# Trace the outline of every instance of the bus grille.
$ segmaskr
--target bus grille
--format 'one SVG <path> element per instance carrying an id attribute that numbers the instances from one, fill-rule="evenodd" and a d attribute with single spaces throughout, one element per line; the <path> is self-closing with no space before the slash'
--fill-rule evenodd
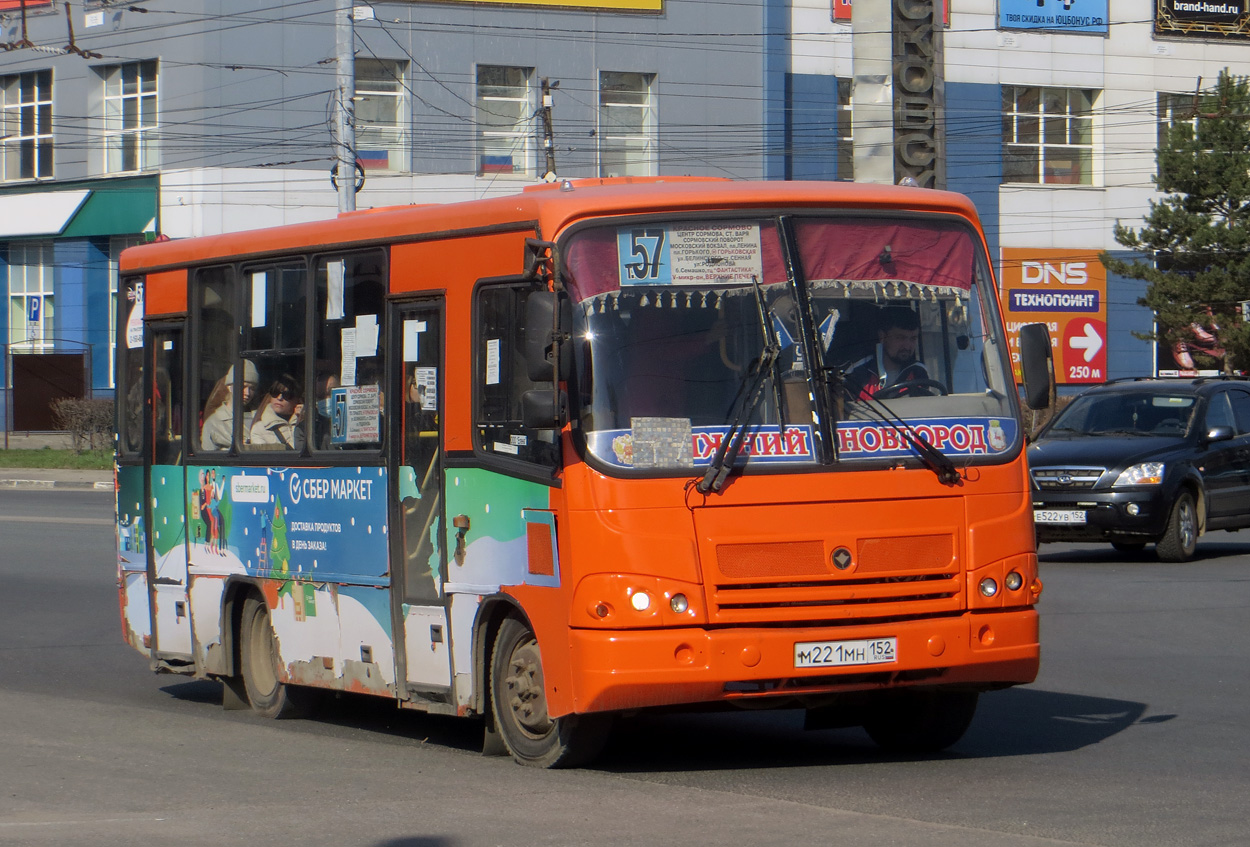
<path id="1" fill-rule="evenodd" d="M 712 622 L 722 624 L 758 624 L 771 622 L 861 620 L 958 612 L 963 604 L 961 580 L 954 552 L 954 538 L 948 534 L 859 539 L 852 564 L 843 571 L 835 566 L 822 541 L 805 541 L 717 545 L 716 551 L 718 578 L 712 583 L 709 609 Z"/>

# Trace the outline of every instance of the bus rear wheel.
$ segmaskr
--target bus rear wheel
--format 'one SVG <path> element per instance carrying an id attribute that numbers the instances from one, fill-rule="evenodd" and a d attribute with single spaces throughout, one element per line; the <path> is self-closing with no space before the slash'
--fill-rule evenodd
<path id="1" fill-rule="evenodd" d="M 245 692 L 253 711 L 265 718 L 295 717 L 302 714 L 306 703 L 299 693 L 292 691 L 292 687 L 282 682 L 279 671 L 280 658 L 268 608 L 263 601 L 255 597 L 248 597 L 244 603 L 240 625 L 240 661 Z"/>
<path id="2" fill-rule="evenodd" d="M 490 665 L 490 697 L 496 727 L 511 756 L 520 764 L 549 768 L 578 766 L 592 760 L 606 744 L 610 730 L 610 718 L 599 715 L 570 715 L 554 718 L 549 716 L 539 647 L 536 638 L 529 626 L 516 618 L 508 617 L 502 624 L 496 637 Z"/>
<path id="3" fill-rule="evenodd" d="M 890 752 L 907 753 L 934 753 L 946 749 L 960 740 L 970 725 L 974 716 L 979 696 L 978 692 L 930 690 L 900 690 L 883 695 L 879 703 L 873 705 L 872 718 L 864 724 L 864 729 L 878 746 Z"/>

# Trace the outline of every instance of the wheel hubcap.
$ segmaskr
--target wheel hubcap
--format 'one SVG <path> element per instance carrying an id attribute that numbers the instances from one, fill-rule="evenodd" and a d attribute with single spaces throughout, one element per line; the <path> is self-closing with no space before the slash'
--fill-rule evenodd
<path id="1" fill-rule="evenodd" d="M 515 648 L 510 658 L 505 684 L 507 702 L 520 727 L 529 733 L 538 736 L 545 734 L 551 726 L 546 704 L 540 658 L 536 642 L 530 641 Z"/>
<path id="2" fill-rule="evenodd" d="M 1182 503 L 1179 518 L 1179 535 L 1184 549 L 1188 550 L 1193 547 L 1196 539 L 1196 520 L 1194 510 L 1188 503 Z"/>

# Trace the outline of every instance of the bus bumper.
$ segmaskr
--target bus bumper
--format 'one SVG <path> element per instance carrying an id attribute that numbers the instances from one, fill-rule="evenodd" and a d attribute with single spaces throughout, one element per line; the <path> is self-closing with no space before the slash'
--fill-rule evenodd
<path id="1" fill-rule="evenodd" d="M 1034 681 L 1039 667 L 1038 614 L 1032 609 L 969 613 L 954 617 L 850 627 L 817 626 L 780 629 L 767 628 L 628 630 L 571 630 L 574 712 L 617 711 L 659 706 L 810 697 L 907 685 L 953 685 L 983 690 Z M 796 644 L 887 638 L 897 639 L 897 658 L 891 663 L 812 668 L 795 668 Z"/>

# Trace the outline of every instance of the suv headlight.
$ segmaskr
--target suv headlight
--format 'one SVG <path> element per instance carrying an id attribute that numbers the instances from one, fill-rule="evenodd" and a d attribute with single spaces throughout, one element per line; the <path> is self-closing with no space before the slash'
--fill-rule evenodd
<path id="1" fill-rule="evenodd" d="M 1113 484 L 1113 487 L 1140 485 L 1156 485 L 1161 483 L 1164 475 L 1164 463 L 1158 462 L 1147 462 L 1132 466 L 1123 471 Z"/>

